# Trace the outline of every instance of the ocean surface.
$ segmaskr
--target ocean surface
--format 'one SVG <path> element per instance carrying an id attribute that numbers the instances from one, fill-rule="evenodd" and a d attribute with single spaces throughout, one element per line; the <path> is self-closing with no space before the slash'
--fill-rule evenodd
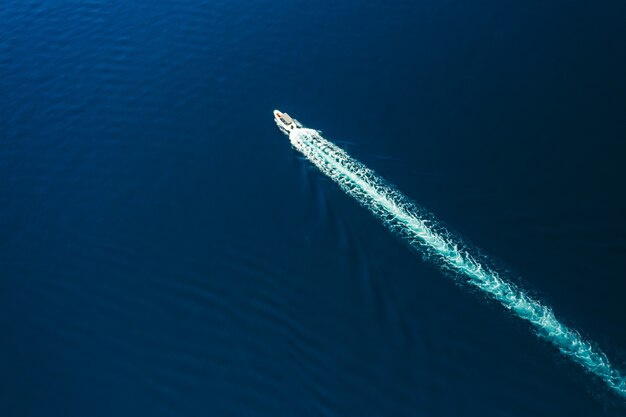
<path id="1" fill-rule="evenodd" d="M 343 148 L 431 213 L 507 274 L 508 278 L 553 309 L 558 318 L 606 353 L 615 368 L 626 374 L 626 47 L 626 4 L 621 1 L 348 1 L 286 2 L 119 0 L 6 0 L 0 3 L 0 416 L 625 416 L 626 403 L 602 383 L 534 334 L 530 326 L 478 292 L 457 283 L 413 252 L 301 155 L 275 126 L 271 110 L 280 108 Z"/>

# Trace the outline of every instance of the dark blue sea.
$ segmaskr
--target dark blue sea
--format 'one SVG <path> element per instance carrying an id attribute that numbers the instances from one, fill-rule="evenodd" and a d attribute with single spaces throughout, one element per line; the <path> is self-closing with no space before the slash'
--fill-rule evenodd
<path id="1" fill-rule="evenodd" d="M 392 183 L 506 271 L 507 277 L 553 309 L 558 318 L 603 350 L 616 368 L 626 373 L 626 4 L 622 1 L 319 1 L 5 0 L 0 3 L 0 417 L 41 416 L 626 416 L 624 400 L 536 335 L 528 325 L 486 297 L 459 284 L 414 253 L 295 150 L 273 122 L 272 109 L 282 109 L 337 144 Z"/>

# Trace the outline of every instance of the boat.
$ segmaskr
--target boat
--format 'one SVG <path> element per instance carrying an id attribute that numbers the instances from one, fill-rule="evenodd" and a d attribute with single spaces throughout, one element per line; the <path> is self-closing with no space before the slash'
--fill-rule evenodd
<path id="1" fill-rule="evenodd" d="M 297 128 L 301 128 L 303 126 L 287 114 L 278 110 L 274 110 L 274 115 L 275 121 L 278 126 L 284 133 L 288 134 L 292 131 Z"/>

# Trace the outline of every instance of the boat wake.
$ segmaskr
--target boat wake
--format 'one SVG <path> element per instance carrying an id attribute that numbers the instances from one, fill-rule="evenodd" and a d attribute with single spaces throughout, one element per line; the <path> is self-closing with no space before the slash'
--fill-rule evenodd
<path id="1" fill-rule="evenodd" d="M 622 398 L 626 398 L 626 380 L 619 371 L 613 368 L 605 354 L 574 330 L 561 323 L 550 308 L 531 296 L 471 254 L 427 213 L 418 207 L 374 172 L 351 157 L 344 151 L 324 138 L 315 130 L 297 127 L 288 134 L 292 145 L 320 170 L 377 217 L 393 232 L 399 236 L 428 260 L 448 271 L 458 280 L 480 290 L 519 317 L 531 323 L 539 336 L 555 345 L 561 353 L 580 365 L 587 371 L 597 376 Z"/>

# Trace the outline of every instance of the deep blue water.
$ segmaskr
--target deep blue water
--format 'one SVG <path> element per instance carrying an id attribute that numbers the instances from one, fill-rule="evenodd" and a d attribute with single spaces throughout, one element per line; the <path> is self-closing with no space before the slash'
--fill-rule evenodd
<path id="1" fill-rule="evenodd" d="M 0 3 L 0 416 L 208 416 L 321 416 L 624 416 L 624 402 L 497 305 L 456 284 L 415 255 L 295 151 L 273 123 L 271 110 L 283 109 L 339 144 L 506 268 L 514 280 L 556 310 L 557 316 L 602 347 L 616 367 L 626 372 L 626 216 L 624 161 L 626 157 L 626 6 L 617 1 L 504 2 L 500 1 L 339 2 L 135 1 L 8 1 Z"/>

